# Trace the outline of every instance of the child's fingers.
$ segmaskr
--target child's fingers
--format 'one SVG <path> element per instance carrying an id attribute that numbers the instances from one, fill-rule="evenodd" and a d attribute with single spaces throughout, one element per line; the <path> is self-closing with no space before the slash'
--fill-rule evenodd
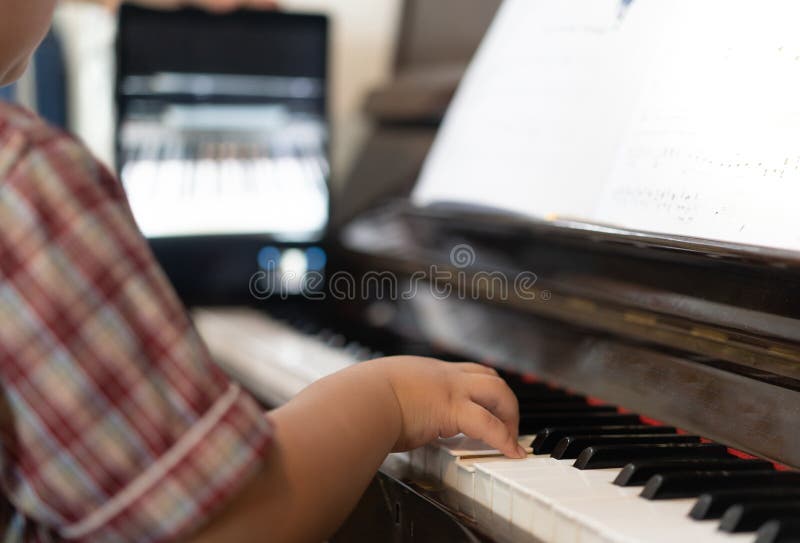
<path id="1" fill-rule="evenodd" d="M 469 362 L 462 362 L 453 364 L 459 369 L 467 373 L 475 373 L 496 376 L 499 374 L 493 369 L 487 366 L 482 365 L 477 363 Z"/>
<path id="2" fill-rule="evenodd" d="M 521 458 L 525 457 L 525 451 L 519 446 L 516 436 L 512 434 L 503 422 L 482 406 L 466 400 L 459 408 L 457 417 L 459 430 L 468 436 L 482 441 L 511 458 Z"/>
<path id="3" fill-rule="evenodd" d="M 493 376 L 476 374 L 466 376 L 469 397 L 476 403 L 482 406 L 502 421 L 516 438 L 519 424 L 519 409 L 517 400 L 510 388 L 502 379 Z"/>

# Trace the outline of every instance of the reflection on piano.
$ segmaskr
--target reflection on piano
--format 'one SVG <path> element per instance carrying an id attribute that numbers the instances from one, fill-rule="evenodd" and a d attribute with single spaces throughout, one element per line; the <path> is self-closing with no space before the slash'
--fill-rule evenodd
<path id="1" fill-rule="evenodd" d="M 311 268 L 302 255 L 326 236 L 330 213 L 327 101 L 327 19 L 320 15 L 245 10 L 214 14 L 188 8 L 163 13 L 125 4 L 120 11 L 118 44 L 117 101 L 118 112 L 117 155 L 120 174 L 137 223 L 180 294 L 188 301 L 247 300 L 249 280 L 264 261 L 259 255 L 268 250 L 291 256 L 304 271 Z"/>
<path id="2" fill-rule="evenodd" d="M 792 126 L 769 119 L 795 119 L 800 80 L 787 66 L 786 50 L 800 56 L 800 39 L 787 23 L 800 9 L 793 1 L 749 2 L 636 0 L 620 19 L 620 1 L 577 0 L 569 2 L 507 0 L 460 93 L 413 200 L 364 214 L 346 226 L 329 248 L 333 265 L 363 284 L 377 272 L 388 272 L 398 283 L 393 296 L 374 288 L 347 299 L 269 301 L 262 310 L 197 309 L 196 323 L 219 363 L 269 405 L 281 404 L 317 378 L 380 354 L 424 354 L 452 360 L 474 359 L 495 366 L 516 393 L 521 408 L 520 435 L 531 454 L 524 460 L 507 460 L 483 444 L 461 436 L 388 458 L 359 508 L 333 540 L 606 543 L 640 542 L 781 543 L 800 542 L 800 433 L 796 432 L 800 403 L 800 243 L 767 209 L 751 206 L 747 233 L 732 227 L 761 182 L 732 172 L 740 143 L 760 139 L 760 152 L 774 144 L 783 158 Z M 714 92 L 688 93 L 703 68 L 694 61 L 721 56 L 730 78 L 738 65 L 759 66 L 768 82 L 782 81 L 780 100 L 770 101 L 763 89 L 750 88 L 737 103 L 745 127 L 761 126 L 757 135 L 721 122 L 725 109 Z M 692 177 L 698 204 L 670 203 L 678 194 L 650 184 L 665 172 Z M 536 278 L 525 297 L 511 288 L 499 296 L 480 276 L 507 281 L 526 273 Z M 734 55 L 741 28 L 717 17 L 723 8 L 732 21 L 762 23 L 744 38 L 771 44 Z M 758 201 L 791 201 L 796 187 L 771 180 Z M 680 63 L 666 53 L 688 16 L 692 22 L 680 45 Z M 484 174 L 497 164 L 474 150 L 491 147 L 508 171 Z M 691 166 L 705 152 L 731 160 L 705 162 L 700 176 Z M 451 258 L 453 248 L 468 245 L 474 253 L 468 262 Z M 544 221 L 549 212 L 566 212 L 579 220 Z M 639 194 L 641 207 L 624 208 L 634 200 L 617 198 L 621 194 Z M 508 103 L 486 101 L 500 91 L 509 92 Z M 662 96 L 662 85 L 688 92 Z M 735 194 L 719 180 L 729 179 L 741 190 Z M 605 204 L 588 213 L 594 195 Z M 546 73 L 551 78 L 524 80 L 532 73 Z M 687 235 L 694 224 L 704 239 Z M 488 143 L 484 127 L 498 130 Z M 398 296 L 412 284 L 415 296 Z M 508 81 L 528 84 L 524 93 Z M 645 84 L 649 73 L 660 85 Z"/>
<path id="3" fill-rule="evenodd" d="M 319 240 L 327 225 L 329 168 L 325 148 L 325 125 L 321 120 L 291 113 L 278 106 L 217 106 L 171 107 L 154 119 L 128 120 L 122 126 L 123 162 L 121 177 L 140 228 L 149 237 L 249 234 L 271 233 L 283 241 Z"/>

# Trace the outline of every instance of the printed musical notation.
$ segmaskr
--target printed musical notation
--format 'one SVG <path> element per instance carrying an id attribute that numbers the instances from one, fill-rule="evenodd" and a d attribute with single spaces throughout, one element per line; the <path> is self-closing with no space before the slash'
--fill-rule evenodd
<path id="1" fill-rule="evenodd" d="M 694 3 L 683 23 L 673 27 L 680 39 L 665 41 L 652 57 L 649 77 L 637 102 L 610 177 L 604 185 L 591 218 L 604 222 L 613 222 L 631 228 L 758 245 L 800 249 L 800 218 L 793 207 L 800 196 L 800 61 L 800 39 L 787 21 L 800 14 L 800 5 L 786 1 L 726 3 L 722 1 L 706 0 Z M 713 25 L 724 12 L 725 23 Z"/>

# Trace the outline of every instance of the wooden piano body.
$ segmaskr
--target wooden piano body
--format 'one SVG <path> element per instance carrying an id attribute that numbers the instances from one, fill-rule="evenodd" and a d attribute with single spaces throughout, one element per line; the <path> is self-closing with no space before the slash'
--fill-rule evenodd
<path id="1" fill-rule="evenodd" d="M 663 240 L 629 232 L 597 232 L 586 226 L 572 230 L 463 217 L 459 220 L 447 213 L 383 212 L 352 225 L 345 253 L 363 270 L 387 269 L 408 274 L 430 269 L 431 263 L 451 271 L 451 279 L 498 271 L 510 278 L 523 271 L 535 271 L 535 298 L 510 295 L 505 300 L 474 289 L 463 299 L 438 299 L 423 288 L 415 299 L 397 303 L 414 316 L 396 319 L 416 322 L 422 340 L 465 358 L 483 361 L 518 373 L 529 374 L 725 444 L 752 455 L 797 468 L 800 464 L 800 433 L 796 431 L 800 406 L 798 357 L 797 262 L 789 253 L 757 254 L 729 244 L 712 245 L 692 239 Z M 425 523 L 431 512 L 407 486 L 386 484 L 393 476 L 384 474 L 380 489 L 413 513 L 394 527 L 401 540 L 410 540 L 410 522 Z M 454 267 L 450 259 L 453 246 L 466 243 L 475 250 L 476 262 L 467 268 Z M 401 242 L 372 243 L 381 237 L 368 234 L 394 230 Z M 502 527 L 477 525 L 477 534 L 497 534 Z M 361 245 L 355 240 L 373 238 Z"/>

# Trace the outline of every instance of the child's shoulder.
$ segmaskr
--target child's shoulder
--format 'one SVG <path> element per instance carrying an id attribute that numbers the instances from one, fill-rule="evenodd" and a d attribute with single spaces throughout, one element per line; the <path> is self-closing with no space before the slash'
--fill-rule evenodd
<path id="1" fill-rule="evenodd" d="M 90 162 L 90 156 L 79 142 L 59 128 L 52 126 L 33 113 L 22 107 L 5 102 L 0 101 L 0 181 L 16 165 L 33 155 L 37 154 L 67 156 L 73 160 L 81 163 Z"/>
<path id="2" fill-rule="evenodd" d="M 59 135 L 60 131 L 55 128 L 50 126 L 35 114 L 22 107 L 4 101 L 0 101 L 0 133 L 7 135 L 13 134 L 26 137 L 26 139 L 39 139 L 43 136 L 51 135 L 52 136 Z"/>

